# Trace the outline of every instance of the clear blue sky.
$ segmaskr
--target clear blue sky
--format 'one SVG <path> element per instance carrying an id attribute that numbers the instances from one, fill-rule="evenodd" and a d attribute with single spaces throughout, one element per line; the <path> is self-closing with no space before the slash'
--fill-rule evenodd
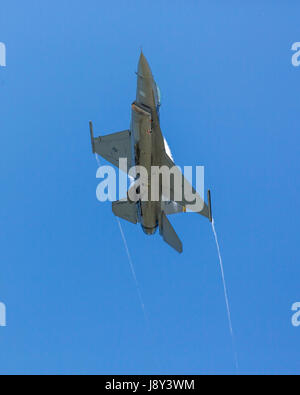
<path id="1" fill-rule="evenodd" d="M 299 20 L 300 2 L 266 1 L 243 2 L 237 1 L 121 1 L 75 0 L 29 1 L 1 0 L 0 39 L 7 46 L 7 68 L 0 68 L 1 187 L 0 208 L 0 301 L 7 305 L 7 328 L 0 328 L 0 373 L 154 373 L 236 373 L 216 249 L 209 221 L 192 214 L 173 216 L 171 221 L 184 243 L 184 253 L 179 255 L 165 244 L 159 236 L 147 237 L 138 226 L 122 222 L 150 320 L 150 331 L 146 326 L 120 234 L 110 203 L 102 204 L 96 200 L 96 163 L 91 151 L 88 122 L 92 118 L 96 135 L 127 129 L 130 121 L 130 104 L 135 99 L 136 69 L 141 45 L 162 92 L 161 125 L 178 165 L 205 165 L 206 187 L 211 187 L 214 214 L 223 257 L 241 373 L 300 373 L 299 351 L 300 329 L 291 326 L 291 304 L 300 300 L 299 223 L 299 151 L 300 69 L 291 65 L 291 44 L 300 40 Z"/>

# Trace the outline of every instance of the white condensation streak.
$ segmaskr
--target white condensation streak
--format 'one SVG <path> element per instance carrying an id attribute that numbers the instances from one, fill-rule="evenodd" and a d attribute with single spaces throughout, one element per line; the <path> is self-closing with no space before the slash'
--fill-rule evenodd
<path id="1" fill-rule="evenodd" d="M 232 343 L 234 352 L 235 364 L 237 372 L 239 368 L 237 353 L 235 345 L 235 341 L 234 336 L 232 324 L 230 307 L 229 302 L 228 294 L 226 284 L 223 265 L 220 249 L 218 241 L 217 232 L 216 234 L 214 219 L 212 221 L 212 228 L 217 248 L 220 266 L 222 278 L 224 293 L 225 300 L 227 312 L 229 327 L 232 340 Z"/>

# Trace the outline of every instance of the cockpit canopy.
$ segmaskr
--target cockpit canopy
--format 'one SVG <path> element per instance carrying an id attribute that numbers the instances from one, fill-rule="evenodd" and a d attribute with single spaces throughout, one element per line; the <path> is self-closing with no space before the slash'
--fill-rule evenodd
<path id="1" fill-rule="evenodd" d="M 161 103 L 161 94 L 160 89 L 158 85 L 156 85 L 157 92 L 158 104 L 160 107 Z"/>
<path id="2" fill-rule="evenodd" d="M 158 85 L 154 82 L 154 86 L 153 87 L 155 103 L 158 114 L 159 113 L 159 109 L 161 105 L 161 95 L 160 90 Z"/>

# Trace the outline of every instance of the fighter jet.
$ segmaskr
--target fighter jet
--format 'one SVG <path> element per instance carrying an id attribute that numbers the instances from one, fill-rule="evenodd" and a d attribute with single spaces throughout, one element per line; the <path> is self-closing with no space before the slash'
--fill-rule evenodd
<path id="1" fill-rule="evenodd" d="M 135 184 L 129 189 L 136 188 L 136 198 L 132 198 L 132 194 L 128 194 L 127 199 L 117 201 L 112 203 L 112 210 L 115 215 L 134 224 L 140 223 L 143 230 L 147 235 L 153 235 L 158 229 L 165 242 L 181 254 L 183 250 L 182 244 L 166 215 L 185 212 L 187 206 L 193 211 L 193 207 L 186 198 L 183 190 L 185 186 L 189 186 L 201 205 L 200 210 L 198 205 L 196 212 L 206 217 L 212 222 L 212 217 L 210 191 L 208 191 L 208 204 L 206 204 L 200 196 L 184 177 L 179 168 L 175 166 L 160 127 L 160 92 L 144 54 L 141 52 L 138 64 L 136 99 L 131 106 L 131 124 L 130 129 L 99 137 L 94 138 L 92 121 L 90 124 L 90 133 L 93 153 L 97 153 L 115 166 L 120 167 L 120 158 L 127 158 L 128 169 L 134 166 L 142 166 L 147 170 L 148 178 L 145 183 L 151 188 L 151 176 L 153 167 L 166 167 L 173 170 L 181 180 L 181 198 L 176 198 L 175 176 L 168 182 L 164 181 L 163 177 L 159 178 L 157 198 L 153 200 L 148 194 L 147 199 L 141 198 L 140 185 Z M 140 178 L 138 173 L 136 179 Z"/>

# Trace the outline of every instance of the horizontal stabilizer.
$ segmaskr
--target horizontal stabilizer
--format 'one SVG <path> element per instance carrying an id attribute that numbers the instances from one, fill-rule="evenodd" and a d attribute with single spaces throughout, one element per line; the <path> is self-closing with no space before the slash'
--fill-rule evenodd
<path id="1" fill-rule="evenodd" d="M 137 210 L 137 206 L 136 203 L 128 201 L 123 200 L 125 201 L 120 200 L 122 201 L 117 201 L 112 203 L 112 210 L 115 215 L 132 223 L 135 224 L 138 222 Z"/>
<path id="2" fill-rule="evenodd" d="M 171 224 L 170 223 L 164 212 L 162 212 L 159 224 L 160 232 L 165 242 L 167 243 L 177 251 L 177 252 L 182 253 L 183 250 L 182 243 Z"/>
<path id="3" fill-rule="evenodd" d="M 186 212 L 186 208 L 183 206 L 173 201 L 162 201 L 161 203 L 161 207 L 162 211 L 164 211 L 166 215 L 168 215 L 180 213 Z"/>

